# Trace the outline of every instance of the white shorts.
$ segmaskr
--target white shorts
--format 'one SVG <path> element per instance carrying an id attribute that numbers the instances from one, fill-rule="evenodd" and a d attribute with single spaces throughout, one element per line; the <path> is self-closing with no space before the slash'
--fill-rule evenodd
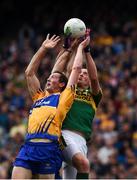
<path id="1" fill-rule="evenodd" d="M 85 156 L 87 157 L 87 148 L 86 141 L 83 137 L 76 133 L 69 130 L 62 130 L 62 136 L 63 136 L 65 141 L 67 145 L 63 151 L 63 155 L 65 162 L 71 165 L 72 165 L 72 157 L 76 154 L 80 152 L 81 153 Z"/>

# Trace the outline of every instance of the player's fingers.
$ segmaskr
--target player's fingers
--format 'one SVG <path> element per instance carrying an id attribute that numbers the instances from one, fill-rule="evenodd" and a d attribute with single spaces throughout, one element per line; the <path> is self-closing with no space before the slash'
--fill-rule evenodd
<path id="1" fill-rule="evenodd" d="M 55 36 L 56 37 L 55 33 L 51 38 L 50 40 L 54 40 Z"/>
<path id="2" fill-rule="evenodd" d="M 89 35 L 87 38 L 86 36 L 86 39 L 81 42 L 83 43 L 80 43 L 84 46 L 82 47 L 85 47 L 89 44 L 90 40 L 90 39 Z"/>
<path id="3" fill-rule="evenodd" d="M 88 27 L 86 30 L 86 37 L 90 35 L 90 29 Z"/>
<path id="4" fill-rule="evenodd" d="M 89 36 L 85 39 L 86 41 L 87 46 L 90 42 L 90 37 Z"/>
<path id="5" fill-rule="evenodd" d="M 54 42 L 58 43 L 61 39 L 59 38 Z"/>
<path id="6" fill-rule="evenodd" d="M 56 41 L 61 38 L 58 36 L 56 36 L 53 40 L 54 41 Z"/>
<path id="7" fill-rule="evenodd" d="M 87 31 L 90 32 L 92 30 L 89 28 L 87 28 Z"/>
<path id="8" fill-rule="evenodd" d="M 48 32 L 46 39 L 49 39 L 50 34 Z"/>
<path id="9" fill-rule="evenodd" d="M 55 41 L 53 41 L 53 45 L 56 46 L 56 45 L 60 40 L 60 38 Z"/>
<path id="10" fill-rule="evenodd" d="M 84 41 L 89 41 L 90 37 L 88 35 Z"/>

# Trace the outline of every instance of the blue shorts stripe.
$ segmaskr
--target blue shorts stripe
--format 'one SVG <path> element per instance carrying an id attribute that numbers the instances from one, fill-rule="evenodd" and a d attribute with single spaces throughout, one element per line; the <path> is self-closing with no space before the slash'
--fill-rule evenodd
<path id="1" fill-rule="evenodd" d="M 58 141 L 58 136 L 50 135 L 46 133 L 35 133 L 31 134 L 27 133 L 25 139 L 27 141 L 31 139 L 38 139 L 36 138 L 42 139 L 46 139 L 44 138 L 49 139 L 53 141 Z"/>

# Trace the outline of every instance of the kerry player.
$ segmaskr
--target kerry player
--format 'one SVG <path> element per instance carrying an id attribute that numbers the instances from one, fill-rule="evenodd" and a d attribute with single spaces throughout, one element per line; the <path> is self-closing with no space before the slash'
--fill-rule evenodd
<path id="1" fill-rule="evenodd" d="M 93 59 L 91 55 L 89 46 L 87 46 L 84 51 L 85 55 L 86 62 L 87 68 L 83 68 L 80 73 L 75 94 L 75 99 L 63 123 L 62 130 L 62 134 L 64 138 L 67 145 L 63 151 L 64 158 L 66 163 L 64 168 L 63 177 L 66 179 L 87 179 L 89 174 L 90 167 L 89 162 L 87 158 L 87 147 L 86 142 L 90 139 L 92 131 L 92 124 L 97 108 L 102 96 L 102 94 L 98 78 L 96 66 Z M 66 71 L 67 69 L 66 74 L 70 74 L 71 71 L 76 49 L 75 43 L 72 43 L 70 47 L 66 38 L 65 44 L 65 48 L 64 52 L 57 60 L 53 70 L 57 70 L 64 71 L 67 65 Z M 89 36 L 89 29 L 87 33 Z"/>

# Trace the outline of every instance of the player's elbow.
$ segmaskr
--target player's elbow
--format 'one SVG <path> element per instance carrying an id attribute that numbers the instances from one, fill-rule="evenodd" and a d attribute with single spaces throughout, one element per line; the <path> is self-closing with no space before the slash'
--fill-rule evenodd
<path id="1" fill-rule="evenodd" d="M 30 74 L 27 68 L 25 71 L 25 75 L 27 78 Z"/>
<path id="2" fill-rule="evenodd" d="M 33 74 L 28 68 L 25 70 L 25 76 L 28 77 L 33 76 L 34 72 Z"/>

